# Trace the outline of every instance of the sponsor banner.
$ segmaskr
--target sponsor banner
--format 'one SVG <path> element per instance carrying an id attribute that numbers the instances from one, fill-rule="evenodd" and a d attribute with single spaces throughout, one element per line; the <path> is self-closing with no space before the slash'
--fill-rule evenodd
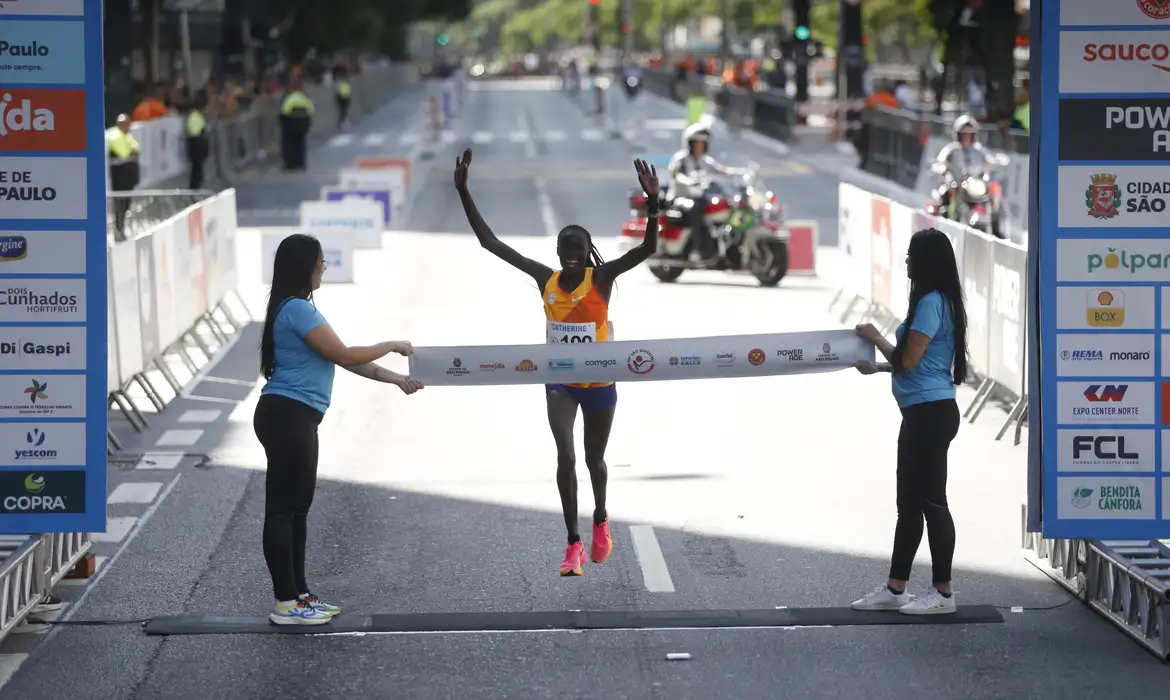
<path id="1" fill-rule="evenodd" d="M 11 16 L 58 16 L 81 17 L 84 12 L 84 0 L 3 0 L 0 4 L 0 18 Z M 15 36 L 25 36 L 20 33 Z M 4 29 L 8 29 L 7 23 Z M 83 82 L 79 80 L 75 82 Z"/>
<path id="2" fill-rule="evenodd" d="M 39 89 L 20 90 L 3 88 L 0 92 L 0 152 L 84 152 L 86 148 L 86 133 L 84 128 L 85 108 L 85 91 L 68 89 L 53 90 Z"/>
<path id="3" fill-rule="evenodd" d="M 32 467 L 45 466 L 81 466 L 86 464 L 85 443 L 86 424 L 81 422 L 8 422 L 0 424 L 0 466 Z"/>
<path id="4" fill-rule="evenodd" d="M 871 281 L 870 299 L 888 309 L 892 308 L 893 286 L 892 278 L 894 263 L 892 204 L 889 199 L 874 194 L 871 198 L 870 230 L 871 234 L 871 260 L 872 264 L 869 276 Z"/>
<path id="5" fill-rule="evenodd" d="M 152 288 L 140 293 L 139 276 L 139 253 L 144 249 L 149 252 L 144 264 L 149 265 L 153 257 L 150 246 L 140 241 L 116 243 L 109 251 L 112 297 L 114 309 L 114 328 L 118 342 L 117 364 L 120 381 L 127 381 L 144 369 L 144 352 L 148 349 L 157 350 L 157 331 L 154 325 Z M 149 334 L 153 334 L 152 339 L 143 338 Z"/>
<path id="6" fill-rule="evenodd" d="M 88 216 L 87 190 L 87 159 L 83 157 L 58 157 L 50 158 L 17 157 L 13 158 L 0 158 L 0 211 L 5 218 L 14 219 L 82 220 Z M 101 208 L 104 213 L 103 202 Z"/>
<path id="7" fill-rule="evenodd" d="M 339 188 L 350 190 L 382 190 L 391 192 L 391 202 L 406 203 L 409 191 L 407 171 L 399 167 L 380 167 L 376 168 L 358 168 L 342 170 L 339 176 Z"/>
<path id="8" fill-rule="evenodd" d="M 391 193 L 388 189 L 384 190 L 349 189 L 334 187 L 323 187 L 320 196 L 321 200 L 331 202 L 343 202 L 368 200 L 376 202 L 381 206 L 383 215 L 383 229 L 391 223 Z"/>
<path id="9" fill-rule="evenodd" d="M 848 261 L 845 273 L 845 286 L 849 291 L 866 299 L 871 299 L 871 226 L 870 222 L 872 214 L 871 194 L 852 185 L 841 183 L 839 187 L 839 246 L 845 254 Z"/>
<path id="10" fill-rule="evenodd" d="M 181 221 L 172 219 L 158 227 L 149 238 L 153 249 L 154 301 L 160 351 L 166 349 L 179 338 L 186 328 L 180 325 L 176 312 L 177 306 L 177 295 L 182 295 L 183 289 L 177 285 L 175 252 L 176 244 L 175 228 Z M 185 218 L 181 223 L 185 226 Z M 149 355 L 152 359 L 156 355 Z"/>
<path id="11" fill-rule="evenodd" d="M 991 299 L 988 329 L 989 361 L 987 368 L 988 376 L 1017 395 L 1022 397 L 1026 391 L 1024 383 L 1025 347 L 1026 339 L 1026 280 L 1027 254 L 1025 250 L 1012 244 L 1000 241 L 993 245 Z"/>
<path id="12" fill-rule="evenodd" d="M 1158 238 L 1138 239 L 1073 239 L 1063 238 L 1056 241 L 1057 251 L 1055 277 L 1055 282 L 1094 282 L 1099 283 L 1122 282 L 1170 282 L 1170 241 Z"/>
<path id="13" fill-rule="evenodd" d="M 354 168 L 360 170 L 384 170 L 391 169 L 401 172 L 406 189 L 409 190 L 411 183 L 411 160 L 407 158 L 380 156 L 368 156 L 357 159 L 354 163 Z"/>
<path id="14" fill-rule="evenodd" d="M 186 141 L 182 120 L 175 116 L 166 116 L 146 122 L 136 122 L 131 127 L 131 134 L 140 143 L 142 156 L 139 161 L 140 177 L 138 189 L 147 189 L 183 175 L 186 171 Z"/>
<path id="15" fill-rule="evenodd" d="M 1170 227 L 1170 214 L 1166 213 L 1167 201 L 1170 197 L 1170 170 L 1156 166 L 1060 166 L 1058 176 L 1058 226 L 1065 228 L 1166 228 Z"/>
<path id="16" fill-rule="evenodd" d="M 8 471 L 0 471 L 0 515 L 84 515 L 87 511 L 87 472 L 83 470 L 40 470 L 15 469 Z"/>
<path id="17" fill-rule="evenodd" d="M 345 235 L 350 238 L 352 247 L 363 248 L 381 248 L 381 235 L 384 229 L 382 204 L 368 199 L 340 201 L 305 201 L 300 204 L 300 227 L 313 234 L 328 232 L 337 236 Z"/>
<path id="18" fill-rule="evenodd" d="M 1057 422 L 1061 424 L 1124 425 L 1154 425 L 1158 400 L 1158 391 L 1154 382 L 1120 382 L 1113 380 L 1099 380 L 1087 379 L 1080 381 L 1061 381 L 1057 383 Z"/>
<path id="19" fill-rule="evenodd" d="M 0 322 L 63 322 L 76 323 L 83 322 L 87 319 L 86 290 L 87 281 L 83 278 L 63 279 L 29 278 L 25 279 L 9 278 L 0 280 Z"/>
<path id="20" fill-rule="evenodd" d="M 1059 0 L 1060 24 L 1066 26 L 1153 26 L 1170 27 L 1170 3 L 1165 0 L 1112 0 L 1108 5 L 1104 5 L 1098 0 Z"/>
<path id="21" fill-rule="evenodd" d="M 1054 351 L 1056 374 L 1062 377 L 1155 377 L 1156 373 L 1154 363 L 1155 335 L 1117 334 L 1057 334 Z"/>
<path id="22" fill-rule="evenodd" d="M 994 263 L 994 244 L 992 239 L 969 230 L 964 246 L 965 257 L 962 271 L 966 310 L 968 319 L 968 345 L 970 361 L 974 367 L 986 370 L 990 364 L 991 282 Z"/>
<path id="23" fill-rule="evenodd" d="M 351 234 L 333 231 L 315 234 L 322 247 L 326 268 L 321 281 L 326 284 L 354 283 L 354 245 Z M 261 239 L 262 284 L 271 284 L 276 252 L 280 244 L 288 234 L 281 232 L 264 232 Z"/>
<path id="24" fill-rule="evenodd" d="M 85 58 L 86 42 L 83 24 L 75 21 L 16 21 L 3 19 L 5 12 L 0 8 L 0 21 L 4 21 L 4 32 L 0 37 L 0 84 L 9 85 L 29 84 L 46 85 L 59 84 L 82 85 L 87 79 Z M 34 3 L 26 1 L 19 4 L 30 5 Z M 18 3 L 3 2 L 10 6 Z"/>
<path id="25" fill-rule="evenodd" d="M 415 348 L 410 358 L 410 376 L 433 386 L 470 386 L 563 383 L 626 382 L 784 375 L 835 371 L 852 367 L 857 361 L 875 361 L 873 346 L 861 340 L 852 329 L 779 334 L 562 344 Z"/>
<path id="26" fill-rule="evenodd" d="M 1155 315 L 1155 287 L 1060 286 L 1056 291 L 1056 326 L 1058 330 L 1154 330 L 1157 326 Z"/>
<path id="27" fill-rule="evenodd" d="M 84 374 L 61 374 L 39 375 L 35 374 L 10 374 L 0 375 L 0 419 L 81 418 L 86 417 L 86 378 Z"/>
<path id="28" fill-rule="evenodd" d="M 1080 161 L 1162 161 L 1170 159 L 1170 106 L 1164 98 L 1152 99 L 1116 99 L 1061 99 L 1059 105 L 1060 132 L 1066 136 L 1059 142 L 1059 156 L 1061 160 Z"/>
<path id="29" fill-rule="evenodd" d="M 86 370 L 86 327 L 22 326 L 0 326 L 0 367 L 7 370 L 35 371 L 52 370 Z M 102 384 L 105 384 L 105 367 L 102 371 Z"/>
<path id="30" fill-rule="evenodd" d="M 177 241 L 185 262 L 187 286 L 185 317 L 190 319 L 191 326 L 208 311 L 208 292 L 205 261 L 204 205 L 200 204 L 190 209 L 187 215 L 186 246 L 182 247 L 183 241 Z"/>
<path id="31" fill-rule="evenodd" d="M 147 363 L 158 357 L 161 349 L 159 318 L 160 313 L 156 278 L 157 266 L 155 260 L 155 242 L 153 235 L 140 238 L 135 242 L 137 266 L 135 286 L 137 290 L 141 347 L 141 363 Z M 122 272 L 117 272 L 116 282 L 118 286 L 117 296 L 121 305 L 123 293 L 129 293 L 133 288 Z M 119 312 L 124 308 L 129 309 L 129 305 L 123 306 L 119 305 Z M 123 376 L 131 376 L 123 369 Z M 127 313 L 126 319 L 134 318 Z M 134 372 L 141 371 L 142 367 L 138 367 Z"/>
<path id="32" fill-rule="evenodd" d="M 119 373 L 118 360 L 118 340 L 114 304 L 112 262 L 107 258 L 107 327 L 108 331 L 107 348 L 107 392 L 112 393 L 120 389 L 122 385 Z"/>
<path id="33" fill-rule="evenodd" d="M 77 274 L 82 275 L 86 273 L 86 236 L 84 231 L 9 231 L 0 229 L 0 275 L 51 274 Z"/>
<path id="34" fill-rule="evenodd" d="M 1055 478 L 1054 494 L 1057 518 L 1061 520 L 1152 520 L 1156 519 L 1157 479 L 1150 477 L 1075 476 Z"/>
<path id="35" fill-rule="evenodd" d="M 1059 472 L 1156 472 L 1155 441 L 1155 432 L 1150 430 L 1100 429 L 1062 429 L 1057 431 Z"/>
<path id="36" fill-rule="evenodd" d="M 1170 34 L 1162 30 L 1103 31 L 1059 31 L 1059 63 L 1044 63 L 1057 67 L 1060 94 L 1150 94 L 1167 91 L 1164 84 L 1170 65 Z M 1110 23 L 1106 16 L 1101 20 Z"/>

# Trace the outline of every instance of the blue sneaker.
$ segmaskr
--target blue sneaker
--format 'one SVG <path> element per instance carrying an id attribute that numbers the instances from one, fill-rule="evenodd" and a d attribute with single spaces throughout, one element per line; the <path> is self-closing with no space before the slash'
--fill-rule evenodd
<path id="1" fill-rule="evenodd" d="M 269 616 L 271 623 L 279 625 L 318 625 L 327 623 L 331 620 L 332 616 L 318 611 L 306 601 L 299 599 L 291 604 L 285 604 L 277 603 L 273 612 Z"/>
<path id="2" fill-rule="evenodd" d="M 334 616 L 341 613 L 341 608 L 337 606 L 327 603 L 314 594 L 310 593 L 299 596 L 303 600 L 320 613 L 325 614 L 330 616 Z"/>

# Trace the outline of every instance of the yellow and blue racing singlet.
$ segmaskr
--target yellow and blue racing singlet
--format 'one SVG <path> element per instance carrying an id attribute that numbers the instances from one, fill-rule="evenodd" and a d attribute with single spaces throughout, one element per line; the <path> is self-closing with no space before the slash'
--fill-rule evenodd
<path id="1" fill-rule="evenodd" d="M 612 327 L 608 320 L 608 304 L 593 284 L 594 268 L 586 268 L 584 278 L 580 285 L 571 292 L 566 292 L 559 287 L 561 271 L 554 272 L 546 284 L 544 295 L 547 343 L 607 342 L 611 339 Z M 566 384 L 571 387 L 586 388 L 608 386 L 613 382 L 598 383 Z"/>

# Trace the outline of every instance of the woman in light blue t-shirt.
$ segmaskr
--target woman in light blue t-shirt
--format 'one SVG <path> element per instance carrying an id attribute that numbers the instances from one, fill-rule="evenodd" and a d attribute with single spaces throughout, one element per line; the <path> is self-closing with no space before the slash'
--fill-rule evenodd
<path id="1" fill-rule="evenodd" d="M 423 384 L 378 366 L 375 361 L 391 353 L 410 355 L 413 347 L 406 341 L 390 341 L 362 347 L 347 346 L 341 341 L 312 302 L 313 292 L 319 288 L 326 267 L 320 243 L 312 235 L 292 234 L 281 242 L 275 254 L 272 282 L 261 341 L 261 371 L 266 380 L 254 416 L 254 430 L 264 448 L 267 460 L 263 549 L 277 603 L 269 618 L 275 625 L 325 624 L 341 609 L 318 598 L 310 589 L 305 576 L 307 517 L 316 489 L 318 454 L 318 428 L 330 404 L 336 365 L 368 379 L 398 386 L 405 394 L 414 394 Z"/>
<path id="2" fill-rule="evenodd" d="M 896 344 L 891 344 L 871 323 L 858 326 L 859 335 L 874 344 L 889 364 L 858 363 L 860 373 L 893 372 L 892 392 L 902 414 L 897 453 L 897 521 L 889 580 L 851 606 L 859 610 L 895 610 L 914 615 L 947 614 L 956 610 L 951 584 L 951 567 L 955 545 L 955 530 L 946 495 L 948 451 L 959 427 L 960 415 L 956 400 L 956 387 L 964 383 L 968 371 L 966 314 L 956 259 L 948 236 L 934 228 L 917 232 L 911 237 L 906 262 L 910 288 L 907 319 L 895 330 Z M 916 599 L 906 591 L 912 566 L 923 535 L 925 521 L 932 561 L 932 587 Z"/>

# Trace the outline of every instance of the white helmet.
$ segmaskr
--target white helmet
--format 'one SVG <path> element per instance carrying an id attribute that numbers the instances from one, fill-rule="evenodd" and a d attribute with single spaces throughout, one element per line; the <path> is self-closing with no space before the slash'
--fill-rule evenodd
<path id="1" fill-rule="evenodd" d="M 689 150 L 691 144 L 697 142 L 709 143 L 711 135 L 709 128 L 701 123 L 697 123 L 689 126 L 684 130 L 682 137 L 682 142 L 683 148 Z"/>
<path id="2" fill-rule="evenodd" d="M 979 129 L 979 125 L 976 119 L 971 115 L 967 114 L 963 114 L 956 119 L 953 124 L 952 129 L 953 136 L 956 141 L 959 140 L 960 134 L 966 133 L 971 134 L 978 140 Z"/>

